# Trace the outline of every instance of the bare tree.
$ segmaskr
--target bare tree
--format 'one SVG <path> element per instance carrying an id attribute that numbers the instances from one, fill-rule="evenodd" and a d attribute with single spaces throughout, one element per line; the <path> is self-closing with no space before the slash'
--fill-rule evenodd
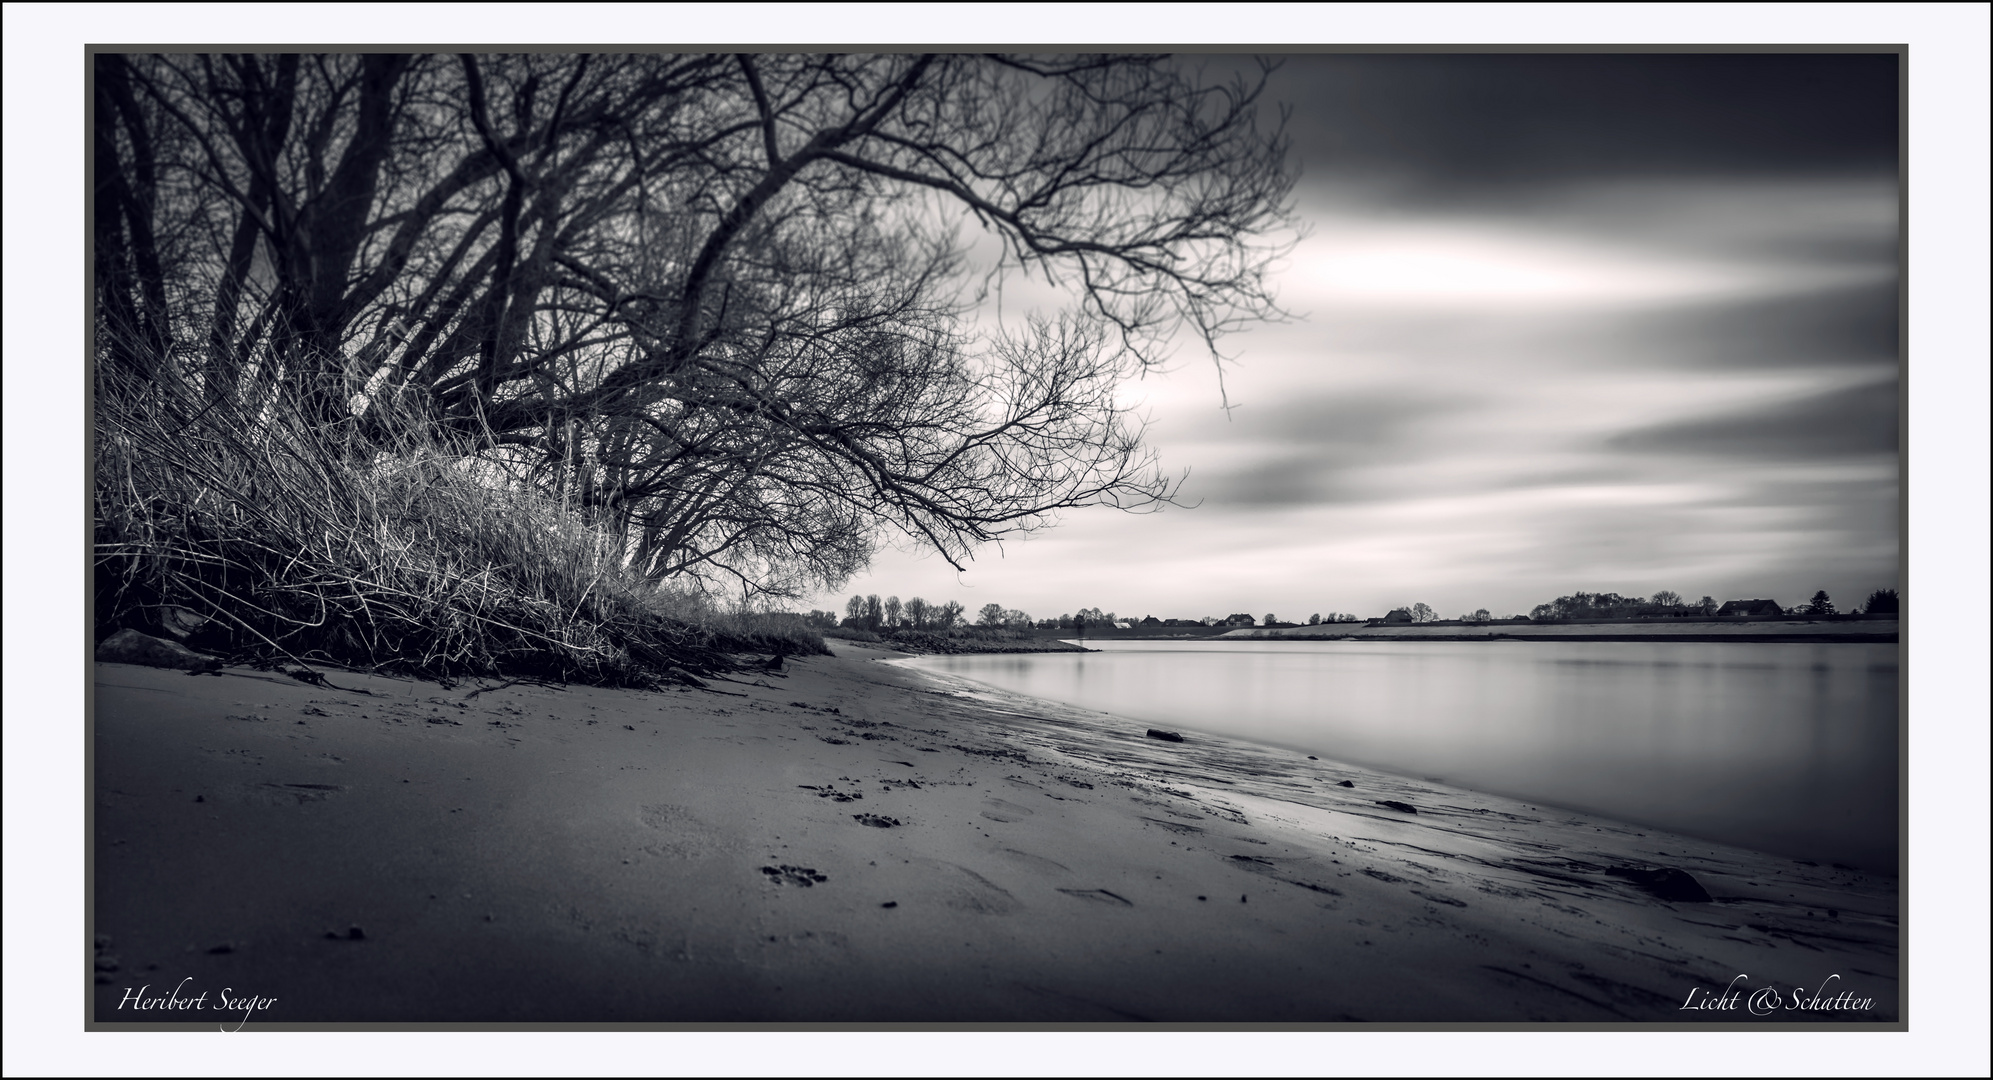
<path id="1" fill-rule="evenodd" d="M 984 605 L 978 612 L 977 625 L 988 628 L 997 628 L 1005 625 L 1006 609 L 1000 604 L 992 602 Z"/>
<path id="2" fill-rule="evenodd" d="M 925 599 L 916 596 L 908 599 L 905 603 L 903 609 L 906 618 L 911 628 L 917 630 L 923 630 L 928 628 L 931 606 Z"/>
<path id="3" fill-rule="evenodd" d="M 1412 605 L 1409 610 L 1412 620 L 1416 623 L 1424 623 L 1437 621 L 1437 613 L 1427 604 L 1420 602 Z"/>
<path id="4" fill-rule="evenodd" d="M 1214 354 L 1227 330 L 1278 314 L 1264 274 L 1291 222 L 1283 137 L 1258 128 L 1260 82 L 1203 83 L 1188 65 L 1165 57 L 877 55 L 99 56 L 96 63 L 97 311 L 106 362 L 141 372 L 185 412 L 219 401 L 248 417 L 278 385 L 298 388 L 328 433 L 365 460 L 411 415 L 468 446 L 490 470 L 556 495 L 620 542 L 631 564 L 655 579 L 727 584 L 748 593 L 789 594 L 847 578 L 891 534 L 934 548 L 958 566 L 979 543 L 1048 526 L 1059 510 L 1090 505 L 1147 508 L 1172 495 L 1113 392 L 1122 379 L 1162 361 L 1183 334 Z M 975 336 L 964 321 L 979 274 L 1028 273 L 1069 289 L 1070 307 L 1022 328 Z M 999 262 L 971 266 L 959 226 L 995 236 Z"/>

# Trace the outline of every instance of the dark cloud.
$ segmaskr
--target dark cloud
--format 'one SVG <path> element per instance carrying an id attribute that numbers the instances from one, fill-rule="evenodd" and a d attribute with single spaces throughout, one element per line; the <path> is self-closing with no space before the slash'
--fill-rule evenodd
<path id="1" fill-rule="evenodd" d="M 1611 449 L 1708 457 L 1771 459 L 1802 461 L 1857 455 L 1895 453 L 1898 447 L 1898 383 L 1893 380 L 1823 394 L 1761 411 L 1733 413 L 1706 419 L 1645 428 L 1615 437 L 1607 443 Z"/>
<path id="2" fill-rule="evenodd" d="M 1898 146 L 1897 57 L 1892 54 L 1394 54 L 1286 56 L 1271 88 L 1275 97 L 1294 106 L 1290 131 L 1309 174 L 1387 174 L 1428 193 L 1644 176 L 1843 174 L 1895 174 Z"/>
<path id="3" fill-rule="evenodd" d="M 1659 247 L 1669 246 L 1670 231 L 1699 253 L 1709 257 L 1772 261 L 1792 266 L 1868 268 L 1878 276 L 1896 269 L 1898 262 L 1898 236 L 1895 228 L 1876 228 L 1871 220 L 1851 229 L 1846 223 L 1806 223 L 1798 227 L 1789 226 L 1783 235 L 1764 235 L 1747 223 L 1727 220 L 1697 221 L 1692 212 L 1659 214 L 1652 221 L 1653 235 L 1645 238 Z M 1621 227 L 1631 234 L 1638 223 L 1631 212 L 1622 215 Z M 1878 206 L 1886 212 L 1895 210 L 1893 203 L 1870 199 L 1869 213 Z M 1776 213 L 1776 208 L 1759 207 L 1756 214 Z"/>
<path id="4" fill-rule="evenodd" d="M 1208 451 L 1195 455 L 1208 463 L 1193 470 L 1184 497 L 1222 506 L 1273 508 L 1376 501 L 1395 494 L 1362 477 L 1366 470 L 1415 462 L 1436 448 L 1418 433 L 1445 415 L 1471 409 L 1474 399 L 1451 392 L 1338 395 L 1319 388 L 1263 406 L 1248 405 L 1234 410 L 1232 421 L 1206 421 L 1198 425 Z"/>
<path id="5" fill-rule="evenodd" d="M 1307 455 L 1284 455 L 1275 458 L 1255 460 L 1246 467 L 1192 475 L 1199 482 L 1186 486 L 1186 499 L 1197 500 L 1198 505 L 1259 508 L 1308 507 L 1331 503 L 1366 501 L 1375 497 L 1350 482 L 1349 463 L 1326 466 L 1320 459 Z"/>
<path id="6" fill-rule="evenodd" d="M 1249 400 L 1233 410 L 1229 418 L 1217 413 L 1198 424 L 1188 437 L 1217 439 L 1234 446 L 1269 442 L 1316 452 L 1375 457 L 1392 444 L 1404 441 L 1408 428 L 1475 405 L 1480 399 L 1451 389 L 1394 386 L 1389 394 L 1358 391 L 1339 392 L 1334 387 L 1304 386 L 1282 388 L 1282 395 L 1272 400 Z"/>
<path id="7" fill-rule="evenodd" d="M 1609 319 L 1572 319 L 1563 330 L 1559 349 L 1590 355 L 1598 365 L 1650 367 L 1660 369 L 1752 369 L 1873 365 L 1894 368 L 1899 356 L 1899 315 L 1896 283 L 1882 283 L 1711 304 L 1684 305 L 1615 314 Z"/>

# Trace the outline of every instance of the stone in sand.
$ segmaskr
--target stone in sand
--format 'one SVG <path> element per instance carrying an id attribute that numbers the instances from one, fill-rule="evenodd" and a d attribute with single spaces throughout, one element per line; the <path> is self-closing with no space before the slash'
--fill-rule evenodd
<path id="1" fill-rule="evenodd" d="M 104 640 L 96 649 L 95 659 L 101 662 L 124 663 L 179 670 L 204 671 L 219 669 L 221 663 L 218 659 L 200 654 L 178 643 L 153 637 L 131 629 L 124 629 Z"/>
<path id="2" fill-rule="evenodd" d="M 1346 780 L 1338 781 L 1338 786 L 1346 788 L 1354 788 L 1353 782 Z"/>
<path id="3" fill-rule="evenodd" d="M 1182 735 L 1178 733 L 1156 729 L 1148 729 L 1146 733 L 1147 737 L 1165 741 L 1180 743 L 1184 741 Z"/>
<path id="4" fill-rule="evenodd" d="M 1402 812 L 1416 814 L 1418 811 L 1413 805 L 1398 801 L 1390 800 L 1378 800 L 1377 804 L 1384 807 Z"/>

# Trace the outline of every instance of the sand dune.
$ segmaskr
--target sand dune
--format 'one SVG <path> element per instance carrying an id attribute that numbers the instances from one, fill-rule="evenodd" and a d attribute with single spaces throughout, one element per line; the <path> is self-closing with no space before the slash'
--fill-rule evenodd
<path id="1" fill-rule="evenodd" d="M 1757 1020 L 1887 1021 L 1898 1015 L 1896 880 L 1806 864 L 1206 736 L 1176 744 L 1145 738 L 1141 724 L 975 689 L 877 661 L 895 655 L 838 643 L 838 654 L 698 691 L 655 693 L 518 685 L 491 691 L 347 675 L 330 689 L 238 669 L 216 678 L 116 664 L 97 665 L 93 813 L 97 1023 L 249 1020 L 258 1027 L 326 1022 L 969 1022 L 1752 1021 L 1749 1008 L 1684 1010 L 1691 999 L 1777 987 L 1780 1005 Z M 1675 901 L 1638 870 L 1685 870 L 1713 899 Z M 1789 1007 L 1820 987 L 1870 1002 L 1822 1012 Z M 133 998 L 208 993 L 194 1010 L 138 1011 Z M 275 1000 L 251 1012 L 216 1009 L 223 991 Z"/>

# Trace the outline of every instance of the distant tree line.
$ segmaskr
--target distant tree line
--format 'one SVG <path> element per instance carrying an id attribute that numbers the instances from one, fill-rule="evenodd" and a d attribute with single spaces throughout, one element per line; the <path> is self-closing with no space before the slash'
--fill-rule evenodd
<path id="1" fill-rule="evenodd" d="M 847 602 L 842 620 L 835 612 L 812 610 L 804 617 L 807 623 L 819 629 L 847 628 L 875 633 L 901 629 L 924 631 L 948 631 L 964 624 L 965 607 L 958 602 L 932 603 L 921 597 L 913 597 L 903 602 L 896 596 L 881 597 L 876 594 L 851 596 Z"/>
<path id="2" fill-rule="evenodd" d="M 1593 593 L 1577 592 L 1534 607 L 1530 613 L 1531 620 L 1629 619 L 1708 616 L 1733 613 L 1708 594 L 1693 603 L 1686 602 L 1681 595 L 1671 590 L 1662 590 L 1645 599 L 1608 592 Z M 1818 590 L 1807 603 L 1784 608 L 1771 601 L 1732 601 L 1737 606 L 1757 604 L 1782 614 L 1817 617 L 1841 614 L 1825 590 Z M 1892 589 L 1878 589 L 1871 593 L 1865 602 L 1849 614 L 1896 614 L 1898 610 L 1897 592 Z M 1475 621 L 1486 614 L 1484 609 L 1474 617 L 1462 616 L 1463 621 Z"/>
<path id="3" fill-rule="evenodd" d="M 1529 614 L 1533 620 L 1592 619 L 1616 619 L 1650 617 L 1680 617 L 1715 614 L 1719 606 L 1712 597 L 1706 596 L 1694 605 L 1686 604 L 1678 592 L 1663 590 L 1648 598 L 1630 597 L 1611 592 L 1591 593 L 1580 591 L 1534 607 Z"/>
<path id="4" fill-rule="evenodd" d="M 898 597 L 872 595 L 850 597 L 842 618 L 832 611 L 810 611 L 804 618 L 809 625 L 822 629 L 843 628 L 873 632 L 978 630 L 989 631 L 1143 629 L 1294 626 L 1269 612 L 1260 620 L 1248 613 L 1193 618 L 1123 617 L 1095 606 L 1043 620 L 995 602 L 982 605 L 971 621 L 960 603 L 934 604 L 916 596 L 903 603 Z M 1691 603 L 1672 590 L 1663 590 L 1643 599 L 1610 592 L 1577 592 L 1534 607 L 1526 618 L 1532 621 L 1715 616 L 1724 606 L 1708 594 Z M 1765 601 L 1779 613 L 1821 617 L 1840 613 L 1826 591 L 1819 590 L 1807 603 L 1787 608 Z M 1438 612 L 1427 603 L 1417 602 L 1392 610 L 1379 621 L 1419 623 L 1440 622 Z M 1894 589 L 1877 589 L 1852 614 L 1897 614 L 1899 597 Z M 1307 616 L 1306 625 L 1362 623 L 1369 620 L 1356 614 L 1331 612 Z M 1457 616 L 1454 621 L 1470 624 L 1512 620 L 1523 616 L 1495 616 L 1485 607 Z"/>

